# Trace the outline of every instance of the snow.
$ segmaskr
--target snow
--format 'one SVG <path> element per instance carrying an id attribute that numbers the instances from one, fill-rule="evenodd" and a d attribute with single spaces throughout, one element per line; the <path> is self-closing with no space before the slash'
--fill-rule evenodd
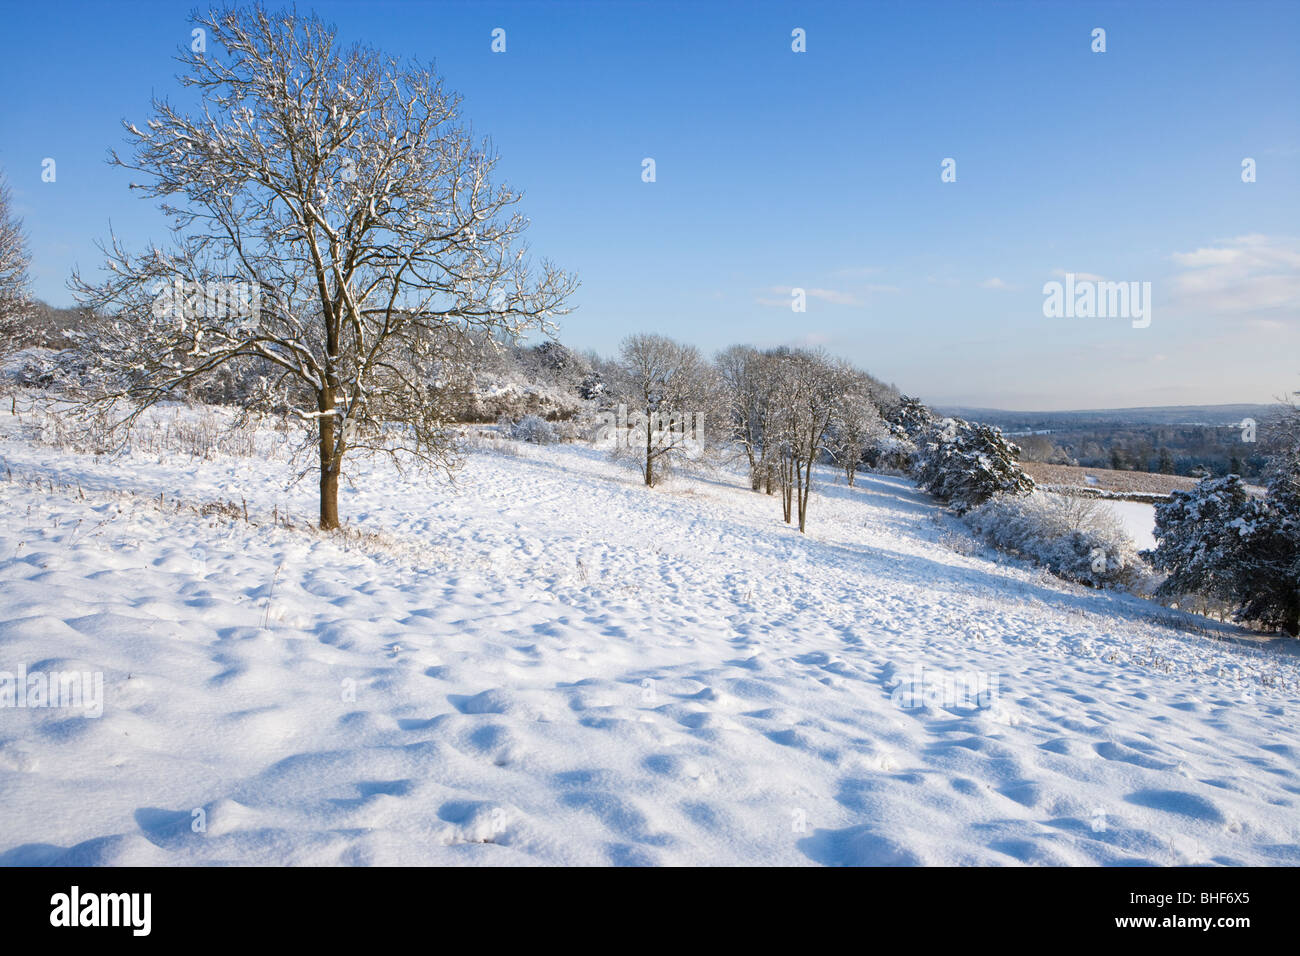
<path id="1" fill-rule="evenodd" d="M 1155 505 L 1142 502 L 1127 501 L 1110 499 L 1097 499 L 1100 505 L 1113 513 L 1122 523 L 1125 530 L 1136 544 L 1139 550 L 1155 549 L 1156 541 L 1154 537 L 1155 517 Z"/>
<path id="2" fill-rule="evenodd" d="M 264 432 L 256 456 L 197 458 L 163 451 L 99 460 L 33 442 L 6 409 L 0 415 L 0 670 L 103 672 L 104 716 L 90 719 L 68 709 L 0 708 L 0 862 L 11 864 L 1130 864 L 1299 864 L 1300 672 L 1291 642 L 1252 647 L 1227 625 L 1175 626 L 1190 618 L 1117 593 L 1083 590 L 981 550 L 949 547 L 962 527 L 904 479 L 864 475 L 852 490 L 827 469 L 814 493 L 807 537 L 784 526 L 776 499 L 750 493 L 739 476 L 684 477 L 651 491 L 632 472 L 579 445 L 510 445 L 514 453 L 474 452 L 454 487 L 358 462 L 340 504 L 355 533 L 335 536 L 271 525 L 272 512 L 308 519 L 315 510 L 311 480 L 287 489 L 282 438 Z M 204 504 L 247 500 L 250 524 L 239 509 L 198 514 Z"/>

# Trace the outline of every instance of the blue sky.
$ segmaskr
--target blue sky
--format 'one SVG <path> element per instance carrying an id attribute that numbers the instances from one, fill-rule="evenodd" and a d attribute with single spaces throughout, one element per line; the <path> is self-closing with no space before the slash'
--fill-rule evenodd
<path id="1" fill-rule="evenodd" d="M 583 284 L 559 336 L 569 345 L 611 352 L 626 333 L 654 330 L 714 350 L 735 342 L 820 344 L 933 403 L 1031 409 L 1267 401 L 1300 388 L 1300 3 L 589 3 L 299 2 L 336 26 L 341 38 L 433 63 L 464 99 L 465 114 L 500 150 L 502 178 L 524 191 L 532 251 L 578 273 Z M 166 235 L 164 221 L 104 160 L 109 146 L 123 146 L 120 120 L 144 121 L 152 94 L 183 101 L 172 56 L 190 37 L 187 3 L 5 3 L 0 53 L 0 159 L 31 237 L 36 293 L 54 304 L 71 304 L 64 284 L 74 263 L 91 272 L 110 224 L 134 245 Z M 1044 318 L 1043 285 L 1065 274 L 1152 283 L 1151 324 L 1137 329 L 1126 318 Z M 506 29 L 506 53 L 491 52 L 491 30 Z M 806 313 L 789 308 L 795 286 L 808 292 Z M 956 160 L 956 182 L 940 182 L 941 160 Z M 56 182 L 41 182 L 42 159 L 57 161 Z M 790 50 L 795 27 L 806 30 L 807 53 Z M 1245 157 L 1256 160 L 1257 181 L 1241 182 Z M 1096 27 L 1106 30 L 1106 53 L 1091 51 Z M 656 160 L 656 182 L 640 178 L 645 157 Z"/>

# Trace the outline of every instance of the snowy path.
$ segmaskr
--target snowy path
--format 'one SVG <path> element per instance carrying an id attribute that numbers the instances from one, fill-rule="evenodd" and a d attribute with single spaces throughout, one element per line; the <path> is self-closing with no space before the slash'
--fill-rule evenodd
<path id="1" fill-rule="evenodd" d="M 1158 623 L 1162 610 L 1127 597 L 1085 592 L 1031 571 L 945 546 L 956 526 L 902 479 L 868 478 L 851 491 L 825 473 L 806 538 L 784 527 L 777 503 L 726 479 L 683 479 L 653 492 L 589 449 L 522 447 L 518 458 L 488 452 L 471 455 L 456 491 L 369 466 L 340 504 L 354 526 L 386 535 L 387 547 L 267 526 L 272 507 L 312 515 L 311 483 L 281 492 L 287 467 L 272 456 L 192 462 L 178 455 L 103 462 L 26 442 L 7 413 L 0 416 L 0 452 L 13 480 L 0 479 L 0 671 L 104 671 L 105 703 L 101 719 L 55 709 L 0 709 L 0 863 L 844 863 L 1039 864 L 1300 863 L 1300 658 L 1289 648 L 1220 641 Z M 918 664 L 926 675 L 971 675 L 998 690 L 991 706 L 959 697 L 900 707 Z M 259 527 L 174 507 L 243 497 Z"/>

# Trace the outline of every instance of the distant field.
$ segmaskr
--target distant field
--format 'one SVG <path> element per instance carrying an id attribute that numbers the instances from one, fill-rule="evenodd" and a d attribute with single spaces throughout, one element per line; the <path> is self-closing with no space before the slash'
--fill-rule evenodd
<path id="1" fill-rule="evenodd" d="M 1079 467 L 1035 462 L 1021 462 L 1022 468 L 1042 487 L 1077 488 L 1119 494 L 1161 495 L 1166 496 L 1176 490 L 1189 490 L 1197 484 L 1197 480 L 1188 477 L 1141 472 Z"/>

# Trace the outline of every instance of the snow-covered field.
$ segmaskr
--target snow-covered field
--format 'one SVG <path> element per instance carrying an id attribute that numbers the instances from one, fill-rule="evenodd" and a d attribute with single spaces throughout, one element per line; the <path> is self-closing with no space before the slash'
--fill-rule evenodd
<path id="1" fill-rule="evenodd" d="M 454 488 L 357 462 L 340 504 L 351 527 L 375 534 L 343 536 L 271 526 L 272 513 L 310 520 L 315 508 L 312 480 L 290 489 L 279 436 L 263 433 L 258 455 L 201 460 L 168 451 L 100 461 L 30 441 L 6 409 L 0 417 L 0 670 L 103 672 L 103 716 L 50 708 L 0 708 L 0 863 L 945 864 L 1300 864 L 1300 666 L 1291 641 L 1254 645 L 1207 621 L 1203 632 L 1165 622 L 1193 620 L 1124 595 L 1084 591 L 974 548 L 958 524 L 902 479 L 867 476 L 852 490 L 825 471 L 805 537 L 784 526 L 776 500 L 749 493 L 735 477 L 683 478 L 651 492 L 631 472 L 580 446 L 518 446 L 518 454 L 473 453 Z M 240 509 L 199 515 L 202 505 L 234 499 Z"/>
<path id="2" fill-rule="evenodd" d="M 1142 502 L 1138 502 L 1108 499 L 1097 499 L 1099 506 L 1112 512 L 1121 522 L 1124 528 L 1140 550 L 1154 549 L 1157 544 L 1154 537 L 1155 517 L 1155 505 Z"/>

